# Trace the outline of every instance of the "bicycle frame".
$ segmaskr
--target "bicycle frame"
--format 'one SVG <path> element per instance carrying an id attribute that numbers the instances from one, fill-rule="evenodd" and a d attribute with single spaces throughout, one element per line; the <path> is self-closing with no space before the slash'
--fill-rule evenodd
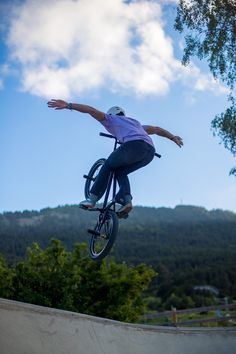
<path id="1" fill-rule="evenodd" d="M 114 172 L 112 172 L 109 177 L 109 178 L 106 191 L 105 194 L 103 205 L 101 209 L 99 208 L 100 210 L 104 211 L 112 208 L 113 207 L 114 212 L 115 210 L 115 197 L 116 193 L 117 183 Z M 101 136 L 112 138 L 116 140 L 115 141 L 113 151 L 115 151 L 117 147 L 118 144 L 121 144 L 115 137 L 109 134 L 103 133 L 98 134 Z M 108 200 L 111 188 L 112 186 L 112 200 L 108 205 Z M 112 184 L 113 181 L 113 186 Z"/>

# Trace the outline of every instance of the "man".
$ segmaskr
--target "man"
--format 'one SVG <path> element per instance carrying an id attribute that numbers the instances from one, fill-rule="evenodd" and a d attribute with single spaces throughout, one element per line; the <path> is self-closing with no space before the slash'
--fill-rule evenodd
<path id="1" fill-rule="evenodd" d="M 169 139 L 174 142 L 180 147 L 183 145 L 182 139 L 161 128 L 156 126 L 142 125 L 136 120 L 126 116 L 124 109 L 117 106 L 110 108 L 107 113 L 102 112 L 90 106 L 81 104 L 71 103 L 61 100 L 53 99 L 47 103 L 49 108 L 55 108 L 56 110 L 65 109 L 75 110 L 82 113 L 87 113 L 101 123 L 106 129 L 110 133 L 118 139 L 122 143 L 119 148 L 112 152 L 101 169 L 99 174 L 95 182 L 92 187 L 90 198 L 80 203 L 80 207 L 86 209 L 93 208 L 98 200 L 102 197 L 105 192 L 110 173 L 114 171 L 120 188 L 116 196 L 116 202 L 122 205 L 117 212 L 118 217 L 122 218 L 127 217 L 128 213 L 132 210 L 132 199 L 129 180 L 127 175 L 145 166 L 151 162 L 155 153 L 154 145 L 149 135 L 155 134 Z"/>

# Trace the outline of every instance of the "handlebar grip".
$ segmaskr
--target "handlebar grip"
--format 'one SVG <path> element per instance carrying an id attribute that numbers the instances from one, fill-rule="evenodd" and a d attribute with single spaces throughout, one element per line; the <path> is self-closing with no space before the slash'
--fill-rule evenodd
<path id="1" fill-rule="evenodd" d="M 157 153 L 155 153 L 155 156 L 159 158 L 161 158 L 161 155 Z"/>
<path id="2" fill-rule="evenodd" d="M 108 134 L 101 132 L 100 131 L 99 135 L 105 137 L 106 137 L 117 139 L 112 135 Z"/>

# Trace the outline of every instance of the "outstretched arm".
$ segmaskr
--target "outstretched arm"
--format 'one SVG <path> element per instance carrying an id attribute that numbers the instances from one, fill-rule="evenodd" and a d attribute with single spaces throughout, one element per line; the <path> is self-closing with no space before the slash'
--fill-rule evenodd
<path id="1" fill-rule="evenodd" d="M 172 134 L 168 131 L 162 128 L 154 126 L 144 126 L 145 131 L 150 135 L 155 134 L 159 136 L 161 136 L 169 139 L 176 143 L 179 147 L 181 147 L 183 146 L 183 142 L 181 137 L 177 136 L 176 136 Z"/>
<path id="2" fill-rule="evenodd" d="M 94 118 L 99 121 L 101 121 L 105 119 L 105 115 L 104 112 L 102 112 L 90 106 L 82 104 L 70 103 L 65 102 L 67 101 L 52 99 L 47 103 L 49 108 L 53 108 L 57 110 L 66 109 L 75 110 L 82 113 L 86 113 L 91 115 Z"/>

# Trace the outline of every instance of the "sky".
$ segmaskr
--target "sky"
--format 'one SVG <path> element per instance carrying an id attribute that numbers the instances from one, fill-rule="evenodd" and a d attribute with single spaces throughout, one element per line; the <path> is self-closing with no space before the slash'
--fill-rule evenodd
<path id="1" fill-rule="evenodd" d="M 156 158 L 146 167 L 130 175 L 134 205 L 161 207 L 174 207 L 181 204 L 199 206 L 210 210 L 219 208 L 236 212 L 236 178 L 229 175 L 230 169 L 235 166 L 235 159 L 222 145 L 211 129 L 211 121 L 215 115 L 223 112 L 227 105 L 227 88 L 221 83 L 214 80 L 206 63 L 195 59 L 185 68 L 181 63 L 184 45 L 184 37 L 173 29 L 176 12 L 176 0 L 149 1 L 95 0 L 16 0 L 8 1 L 0 0 L 0 7 L 0 176 L 0 212 L 12 211 L 35 210 L 62 205 L 78 204 L 83 199 L 84 175 L 96 159 L 108 156 L 113 147 L 111 140 L 99 136 L 99 132 L 104 131 L 103 125 L 87 115 L 68 110 L 58 111 L 47 108 L 47 101 L 53 98 L 90 105 L 104 112 L 114 105 L 122 106 L 129 116 L 139 120 L 143 124 L 159 126 L 183 138 L 184 145 L 181 149 L 168 139 L 152 136 L 157 151 L 162 155 L 161 159 Z"/>

